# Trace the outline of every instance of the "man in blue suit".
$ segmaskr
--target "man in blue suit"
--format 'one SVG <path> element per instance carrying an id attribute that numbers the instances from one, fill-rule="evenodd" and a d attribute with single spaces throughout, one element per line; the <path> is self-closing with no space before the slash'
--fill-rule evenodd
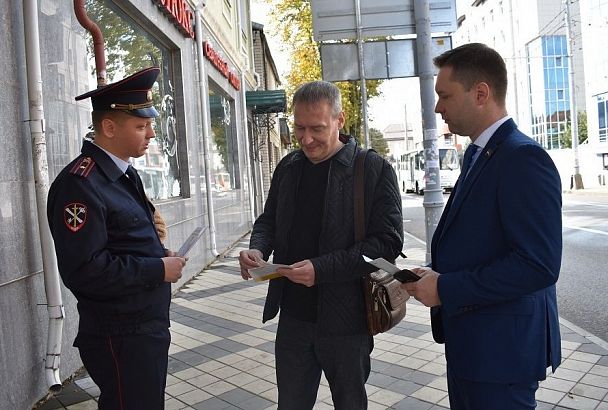
<path id="1" fill-rule="evenodd" d="M 460 178 L 449 199 L 432 239 L 432 268 L 418 268 L 415 272 L 423 277 L 417 282 L 403 285 L 411 295 L 431 309 L 433 335 L 436 341 L 445 343 L 449 397 L 451 410 L 527 409 L 536 408 L 535 395 L 539 380 L 545 380 L 548 365 L 554 372 L 562 360 L 555 284 L 559 275 L 562 245 L 561 220 L 561 188 L 559 175 L 551 159 L 542 147 L 518 130 L 505 108 L 507 74 L 504 61 L 495 50 L 479 43 L 460 46 L 435 58 L 434 63 L 439 69 L 436 85 L 438 100 L 435 112 L 440 113 L 452 132 L 470 137 L 473 145 L 467 149 Z"/>

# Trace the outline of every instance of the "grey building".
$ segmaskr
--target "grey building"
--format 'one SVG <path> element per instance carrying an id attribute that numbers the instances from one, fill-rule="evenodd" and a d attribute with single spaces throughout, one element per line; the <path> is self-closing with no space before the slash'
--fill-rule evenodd
<path id="1" fill-rule="evenodd" d="M 157 136 L 145 156 L 135 160 L 148 193 L 168 224 L 167 247 L 176 249 L 197 225 L 209 228 L 191 253 L 183 278 L 173 287 L 177 289 L 250 230 L 254 216 L 252 180 L 255 174 L 249 151 L 248 125 L 252 125 L 252 111 L 246 106 L 246 93 L 256 88 L 249 2 L 233 0 L 198 2 L 183 0 L 170 2 L 147 0 L 86 0 L 85 6 L 90 18 L 97 20 L 105 38 L 107 69 L 109 82 L 148 66 L 160 66 L 161 73 L 153 91 L 161 116 L 155 124 Z M 30 134 L 26 67 L 23 1 L 7 0 L 0 9 L 0 28 L 4 34 L 0 46 L 1 92 L 0 135 L 6 143 L 0 149 L 0 188 L 4 193 L 0 201 L 0 250 L 2 263 L 0 269 L 0 367 L 0 409 L 26 409 L 45 396 L 49 387 L 45 378 L 45 360 L 48 323 L 34 180 L 32 139 Z M 50 180 L 73 158 L 79 154 L 83 138 L 90 132 L 90 101 L 75 102 L 74 97 L 96 86 L 90 36 L 77 21 L 71 0 L 37 0 L 37 4 L 47 160 Z M 82 365 L 72 343 L 76 333 L 78 317 L 73 296 L 61 287 L 65 312 L 59 370 L 62 381 Z M 201 38 L 195 38 L 195 13 L 198 9 L 202 17 Z M 201 41 L 203 53 L 198 53 L 197 41 Z"/>
<path id="2" fill-rule="evenodd" d="M 260 193 L 255 204 L 263 206 L 263 200 L 267 195 L 269 189 L 273 171 L 280 160 L 287 152 L 291 145 L 289 131 L 284 113 L 287 111 L 285 90 L 280 89 L 281 82 L 262 24 L 252 22 L 252 34 L 255 69 L 258 81 L 257 91 L 248 93 L 248 106 L 252 107 L 253 121 L 253 130 L 251 140 L 253 150 L 252 157 L 260 172 L 261 178 L 261 185 L 257 189 Z"/>
<path id="3" fill-rule="evenodd" d="M 522 129 L 547 149 L 562 148 L 558 136 L 565 131 L 567 121 L 570 117 L 570 103 L 568 71 L 570 63 L 566 45 L 566 30 L 564 21 L 565 7 L 563 0 L 470 0 L 458 19 L 459 25 L 454 37 L 454 46 L 469 42 L 482 42 L 496 49 L 503 57 L 507 65 L 509 85 L 507 96 L 507 105 L 508 111 Z M 576 83 L 577 101 L 584 101 L 585 97 L 584 75 L 582 50 L 577 47 L 574 51 L 574 61 L 577 68 Z M 571 7 L 572 19 L 580 21 L 579 5 L 576 1 Z M 581 29 L 580 24 L 574 27 L 572 35 L 576 38 L 580 38 Z"/>

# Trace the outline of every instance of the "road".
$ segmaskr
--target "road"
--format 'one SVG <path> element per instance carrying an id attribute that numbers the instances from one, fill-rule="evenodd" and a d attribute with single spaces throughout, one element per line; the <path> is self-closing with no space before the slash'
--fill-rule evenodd
<path id="1" fill-rule="evenodd" d="M 561 316 L 604 340 L 608 342 L 608 200 L 608 196 L 591 196 L 565 195 L 563 203 L 563 250 L 562 267 L 558 284 L 558 304 Z"/>
<path id="2" fill-rule="evenodd" d="M 558 302 L 560 316 L 607 342 L 608 340 L 608 195 L 583 195 L 575 194 L 563 194 L 563 252 L 561 273 L 557 284 Z M 402 197 L 403 203 L 404 230 L 425 242 L 424 211 L 422 204 L 422 197 L 414 194 L 407 194 Z M 448 195 L 444 195 L 444 201 L 447 202 Z"/>

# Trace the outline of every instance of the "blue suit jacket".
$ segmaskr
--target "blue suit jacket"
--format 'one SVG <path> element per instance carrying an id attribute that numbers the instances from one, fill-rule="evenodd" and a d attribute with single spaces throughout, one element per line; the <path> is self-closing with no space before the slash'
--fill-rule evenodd
<path id="1" fill-rule="evenodd" d="M 448 367 L 456 376 L 475 381 L 506 383 L 545 379 L 547 366 L 557 368 L 561 360 L 560 338 L 555 286 L 560 270 L 562 243 L 561 208 L 561 183 L 556 167 L 546 152 L 534 141 L 519 131 L 512 120 L 507 120 L 493 135 L 473 166 L 457 197 L 451 195 L 437 227 L 432 242 L 432 268 L 441 274 L 438 280 L 438 290 L 442 305 L 431 310 L 433 330 L 435 340 L 444 338 Z"/>

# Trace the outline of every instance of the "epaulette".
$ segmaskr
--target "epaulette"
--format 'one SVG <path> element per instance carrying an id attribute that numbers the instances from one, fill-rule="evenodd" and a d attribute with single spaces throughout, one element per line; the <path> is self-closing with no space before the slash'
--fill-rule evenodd
<path id="1" fill-rule="evenodd" d="M 91 157 L 85 156 L 76 161 L 69 173 L 86 178 L 94 167 L 95 163 Z"/>

